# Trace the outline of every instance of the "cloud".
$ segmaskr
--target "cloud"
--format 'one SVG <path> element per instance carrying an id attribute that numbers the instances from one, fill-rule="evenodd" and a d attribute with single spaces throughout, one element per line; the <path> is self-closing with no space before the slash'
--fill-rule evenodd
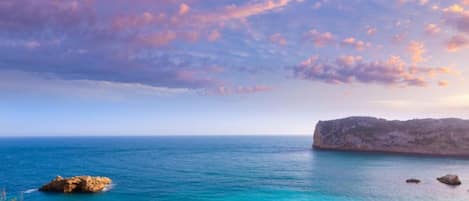
<path id="1" fill-rule="evenodd" d="M 275 44 L 283 46 L 287 44 L 287 41 L 280 33 L 276 33 L 270 36 L 270 41 Z"/>
<path id="2" fill-rule="evenodd" d="M 377 29 L 373 27 L 369 27 L 366 32 L 368 36 L 369 34 L 371 36 L 376 34 L 377 30 Z"/>
<path id="3" fill-rule="evenodd" d="M 127 33 L 135 33 L 127 37 L 132 37 L 136 40 L 147 39 L 151 40 L 144 40 L 156 47 L 164 47 L 172 41 L 180 41 L 177 39 L 183 39 L 190 42 L 196 42 L 201 36 L 211 42 L 216 41 L 220 36 L 220 30 L 229 27 L 243 27 L 247 26 L 248 18 L 281 9 L 295 1 L 289 0 L 263 0 L 261 1 L 255 1 L 241 5 L 232 4 L 221 9 L 215 9 L 211 11 L 192 11 L 188 4 L 183 3 L 179 5 L 177 14 L 172 15 L 165 11 L 146 11 L 141 14 L 123 14 L 113 17 L 112 24 L 113 29 L 119 31 Z M 152 35 L 156 36 L 154 38 L 150 37 Z"/>
<path id="4" fill-rule="evenodd" d="M 441 87 L 445 87 L 449 85 L 448 81 L 444 80 L 440 80 L 439 82 L 438 80 L 438 85 Z"/>
<path id="5" fill-rule="evenodd" d="M 195 90 L 184 88 L 177 88 L 157 87 L 136 83 L 124 83 L 107 81 L 85 80 L 65 80 L 58 78 L 51 74 L 45 73 L 32 73 L 17 71 L 10 71 L 0 70 L 0 92 L 5 93 L 12 92 L 16 94 L 21 93 L 25 93 L 39 95 L 50 95 L 77 98 L 85 98 L 110 99 L 115 100 L 122 99 L 126 97 L 143 96 L 161 96 L 183 94 L 196 93 Z M 21 79 L 21 83 L 17 81 Z"/>
<path id="6" fill-rule="evenodd" d="M 153 1 L 148 5 L 140 5 L 141 7 L 154 6 L 143 11 L 136 9 L 117 10 L 112 5 L 104 13 L 100 8 L 108 3 L 123 4 L 118 6 L 129 6 L 126 1 L 95 1 L 91 0 L 61 1 L 6 0 L 0 2 L 0 53 L 3 59 L 0 63 L 0 70 L 16 70 L 27 73 L 46 73 L 63 80 L 84 80 L 109 82 L 125 84 L 132 83 L 155 87 L 203 89 L 213 88 L 223 83 L 219 74 L 211 72 L 208 68 L 219 63 L 211 57 L 205 56 L 193 56 L 188 53 L 180 53 L 171 45 L 182 42 L 195 42 L 204 37 L 209 41 L 218 41 L 221 35 L 219 28 L 224 28 L 217 23 L 211 24 L 206 27 L 201 27 L 197 24 L 206 13 L 192 11 L 188 5 L 179 3 L 171 0 L 165 1 Z M 244 6 L 227 8 L 233 15 L 247 17 L 283 7 L 290 1 L 266 1 Z M 228 15 L 223 9 L 212 12 L 216 15 Z M 170 7 L 175 9 L 172 14 L 163 8 Z M 189 23 L 190 19 L 195 19 L 194 23 Z M 247 13 L 241 10 L 247 8 Z"/>
<path id="7" fill-rule="evenodd" d="M 408 44 L 407 50 L 411 55 L 412 62 L 415 64 L 425 61 L 425 59 L 423 56 L 423 55 L 426 51 L 426 50 L 423 43 L 422 42 L 412 41 Z"/>
<path id="8" fill-rule="evenodd" d="M 444 12 L 453 13 L 464 13 L 464 7 L 460 6 L 462 5 L 456 4 L 455 4 L 451 5 L 451 6 L 444 9 L 443 10 Z"/>
<path id="9" fill-rule="evenodd" d="M 425 33 L 428 35 L 434 35 L 438 34 L 441 30 L 441 28 L 436 24 L 427 24 L 425 27 Z"/>
<path id="10" fill-rule="evenodd" d="M 190 10 L 190 8 L 187 4 L 183 3 L 181 5 L 180 3 L 179 12 L 177 12 L 181 15 L 187 14 Z"/>
<path id="11" fill-rule="evenodd" d="M 208 57 L 200 56 L 194 56 L 184 53 L 177 54 L 168 52 L 151 52 L 146 54 L 140 51 L 134 52 L 122 51 L 109 47 L 92 46 L 95 44 L 82 44 L 85 46 L 71 46 L 74 48 L 52 47 L 40 46 L 41 51 L 29 51 L 24 48 L 10 48 L 8 49 L 0 48 L 0 52 L 3 58 L 8 58 L 0 62 L 0 70 L 14 70 L 33 73 L 48 73 L 60 79 L 69 80 L 85 80 L 104 81 L 126 83 L 136 83 L 158 87 L 181 88 L 208 88 L 216 86 L 221 82 L 216 74 L 211 73 L 208 69 L 207 64 L 215 64 L 216 62 Z M 160 39 L 155 39 L 152 45 L 161 45 Z M 185 76 L 188 72 L 192 72 L 192 76 Z"/>
<path id="12" fill-rule="evenodd" d="M 419 0 L 419 4 L 421 5 L 425 5 L 430 1 L 428 0 Z"/>
<path id="13" fill-rule="evenodd" d="M 443 13 L 443 18 L 447 24 L 451 25 L 459 31 L 465 33 L 469 33 L 469 11 L 464 9 L 464 7 L 458 4 L 453 4 L 452 6 L 442 9 Z"/>
<path id="14" fill-rule="evenodd" d="M 223 96 L 228 95 L 235 95 L 250 94 L 264 92 L 271 91 L 272 89 L 271 87 L 263 85 L 255 85 L 253 86 L 237 86 L 233 87 L 227 86 L 220 86 L 206 92 L 207 95 L 219 95 Z"/>
<path id="15" fill-rule="evenodd" d="M 463 35 L 459 34 L 452 37 L 447 41 L 446 42 L 446 46 L 448 51 L 453 52 L 457 51 L 463 48 L 465 48 L 469 46 L 469 39 Z"/>
<path id="16" fill-rule="evenodd" d="M 318 1 L 314 3 L 313 8 L 314 9 L 320 9 L 322 6 L 322 2 Z"/>
<path id="17" fill-rule="evenodd" d="M 328 32 L 326 32 L 322 33 L 315 29 L 312 29 L 305 34 L 305 38 L 308 40 L 312 41 L 315 46 L 318 47 L 323 47 L 332 43 L 335 42 L 335 37 L 332 33 Z"/>
<path id="18" fill-rule="evenodd" d="M 39 42 L 35 41 L 30 41 L 26 43 L 25 42 L 25 47 L 29 49 L 35 49 L 39 47 L 40 47 L 41 44 Z"/>
<path id="19" fill-rule="evenodd" d="M 242 6 L 235 6 L 235 5 L 227 7 L 223 12 L 216 13 L 215 15 L 207 15 L 213 17 L 218 17 L 219 21 L 220 20 L 245 19 L 246 18 L 256 15 L 262 14 L 273 10 L 282 8 L 286 6 L 290 3 L 294 1 L 291 0 L 269 0 L 265 1 L 262 1 L 258 3 L 254 3 Z"/>
<path id="20" fill-rule="evenodd" d="M 0 4 L 0 29 L 11 32 L 16 31 L 32 31 L 41 30 L 47 28 L 55 29 L 63 31 L 74 30 L 74 27 L 84 26 L 90 26 L 94 23 L 96 16 L 92 7 L 93 1 L 42 1 L 38 2 L 33 0 L 3 0 Z"/>
<path id="21" fill-rule="evenodd" d="M 345 47 L 350 47 L 360 51 L 365 50 L 363 49 L 371 47 L 371 43 L 358 40 L 352 37 L 351 37 L 344 39 L 341 43 L 341 45 Z"/>
<path id="22" fill-rule="evenodd" d="M 429 0 L 396 0 L 396 2 L 400 5 L 408 3 L 416 3 L 423 6 L 424 5 L 428 4 L 429 2 Z"/>
<path id="23" fill-rule="evenodd" d="M 393 41 L 391 42 L 398 43 L 399 43 L 405 40 L 406 36 L 406 34 L 404 33 L 399 33 L 401 34 L 396 34 L 392 36 L 391 40 Z"/>
<path id="24" fill-rule="evenodd" d="M 137 41 L 138 42 L 141 44 L 155 47 L 159 47 L 167 45 L 172 41 L 176 39 L 177 38 L 177 34 L 175 32 L 169 31 L 164 31 L 162 32 L 157 32 L 146 35 L 144 35 L 138 36 Z"/>
<path id="25" fill-rule="evenodd" d="M 212 30 L 208 36 L 208 38 L 207 36 L 208 41 L 213 42 L 218 40 L 221 36 L 220 32 L 219 31 L 215 29 L 216 30 Z"/>
<path id="26" fill-rule="evenodd" d="M 318 81 L 331 84 L 372 83 L 395 86 L 427 86 L 430 79 L 438 75 L 449 73 L 447 68 L 441 68 L 419 67 L 406 64 L 400 57 L 394 56 L 384 61 L 377 61 L 365 62 L 361 56 L 342 56 L 337 58 L 334 63 L 322 60 L 317 56 L 313 56 L 293 67 L 293 73 L 295 78 L 313 81 Z"/>
<path id="27" fill-rule="evenodd" d="M 160 13 L 156 14 L 149 12 L 143 12 L 142 14 L 134 15 L 122 15 L 116 16 L 113 18 L 111 23 L 113 28 L 116 30 L 129 29 L 139 28 L 150 25 L 160 25 L 166 23 L 168 23 L 169 18 L 170 19 L 168 15 L 164 13 Z"/>

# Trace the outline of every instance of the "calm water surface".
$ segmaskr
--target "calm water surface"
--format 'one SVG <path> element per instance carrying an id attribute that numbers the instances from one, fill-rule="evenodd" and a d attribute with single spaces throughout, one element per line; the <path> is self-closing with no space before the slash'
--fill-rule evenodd
<path id="1" fill-rule="evenodd" d="M 57 138 L 0 138 L 0 187 L 5 187 L 11 196 L 25 190 L 24 197 L 25 201 L 77 201 L 81 200 L 98 201 L 204 201 L 239 200 L 243 201 L 284 200 L 367 201 L 418 201 L 469 200 L 469 159 L 425 157 L 397 155 L 316 151 L 311 149 L 311 136 L 237 137 L 91 137 Z M 55 177 L 57 175 L 67 176 L 80 175 L 101 175 L 111 177 L 115 184 L 111 191 L 90 195 L 73 195 L 47 194 L 31 190 Z M 447 173 L 457 173 L 462 178 L 463 186 L 451 187 L 438 183 L 435 178 Z M 411 177 L 422 179 L 422 184 L 405 184 L 405 180 Z"/>

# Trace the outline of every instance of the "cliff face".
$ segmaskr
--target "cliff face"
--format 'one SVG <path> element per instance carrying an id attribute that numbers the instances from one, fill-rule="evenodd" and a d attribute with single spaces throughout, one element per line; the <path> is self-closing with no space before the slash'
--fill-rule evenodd
<path id="1" fill-rule="evenodd" d="M 404 121 L 386 121 L 388 120 L 369 117 L 348 117 L 350 118 L 318 122 L 315 130 L 313 147 L 321 149 L 347 150 L 356 151 L 374 151 L 441 155 L 469 156 L 469 120 L 453 119 L 420 119 Z"/>

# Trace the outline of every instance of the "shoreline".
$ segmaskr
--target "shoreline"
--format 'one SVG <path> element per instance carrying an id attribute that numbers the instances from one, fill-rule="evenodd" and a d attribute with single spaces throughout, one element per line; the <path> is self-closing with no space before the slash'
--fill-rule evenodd
<path id="1" fill-rule="evenodd" d="M 328 151 L 337 152 L 352 153 L 356 153 L 377 154 L 385 154 L 392 155 L 411 156 L 422 157 L 437 158 L 454 158 L 465 159 L 469 159 L 469 154 L 443 154 L 427 153 L 409 152 L 401 151 L 379 150 L 361 150 L 346 148 L 335 148 L 322 147 L 313 144 L 312 146 L 312 150 L 319 151 Z"/>

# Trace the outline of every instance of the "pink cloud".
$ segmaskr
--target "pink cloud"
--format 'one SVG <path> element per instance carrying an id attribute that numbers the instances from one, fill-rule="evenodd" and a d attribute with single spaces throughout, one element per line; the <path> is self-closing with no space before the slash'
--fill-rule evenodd
<path id="1" fill-rule="evenodd" d="M 115 17 L 112 21 L 112 25 L 114 28 L 119 30 L 124 29 L 137 28 L 153 24 L 158 24 L 165 23 L 169 19 L 167 15 L 164 13 L 154 14 L 150 12 L 143 12 L 143 13 L 139 15 L 119 16 Z"/>
<path id="2" fill-rule="evenodd" d="M 411 54 L 412 62 L 415 64 L 419 63 L 425 60 L 425 59 L 423 56 L 423 55 L 426 51 L 426 50 L 423 43 L 422 42 L 412 41 L 408 44 L 407 51 Z"/>
<path id="3" fill-rule="evenodd" d="M 447 74 L 452 71 L 448 68 L 444 67 L 438 68 L 422 67 L 406 64 L 400 57 L 394 56 L 384 61 L 375 61 L 365 62 L 361 56 L 343 56 L 336 59 L 335 62 L 322 61 L 318 56 L 314 56 L 302 62 L 298 65 L 293 67 L 294 76 L 299 79 L 323 82 L 333 84 L 370 83 L 375 83 L 383 85 L 400 86 L 427 86 L 429 79 L 442 74 Z"/>
<path id="4" fill-rule="evenodd" d="M 406 36 L 404 33 L 399 33 L 401 34 L 397 34 L 393 36 L 392 36 L 391 40 L 396 43 L 399 43 L 405 40 Z"/>
<path id="5" fill-rule="evenodd" d="M 358 40 L 353 37 L 349 37 L 349 38 L 344 39 L 341 43 L 342 46 L 346 47 L 350 47 L 360 51 L 365 49 L 371 47 L 371 43 Z"/>
<path id="6" fill-rule="evenodd" d="M 177 34 L 175 32 L 169 31 L 165 31 L 161 32 L 158 32 L 147 35 L 141 36 L 138 37 L 137 40 L 139 43 L 148 46 L 159 47 L 167 45 L 172 41 L 176 39 L 177 38 Z"/>
<path id="7" fill-rule="evenodd" d="M 448 82 L 444 80 L 440 80 L 439 82 L 438 80 L 438 86 L 442 87 L 446 87 L 450 84 Z"/>
<path id="8" fill-rule="evenodd" d="M 452 37 L 446 42 L 446 46 L 448 51 L 453 52 L 457 51 L 463 48 L 465 48 L 469 46 L 469 39 L 466 37 L 460 34 Z"/>
<path id="9" fill-rule="evenodd" d="M 270 36 L 270 41 L 275 44 L 283 46 L 287 44 L 287 41 L 280 33 L 276 33 Z"/>
<path id="10" fill-rule="evenodd" d="M 438 34 L 441 30 L 441 28 L 436 24 L 427 24 L 425 27 L 425 33 L 428 35 L 434 35 Z"/>
<path id="11" fill-rule="evenodd" d="M 259 15 L 273 11 L 275 11 L 283 8 L 292 2 L 295 2 L 292 0 L 264 0 L 260 1 L 255 1 L 255 3 L 248 3 L 244 5 L 238 5 L 232 4 L 221 9 L 216 10 L 211 12 L 194 12 L 189 15 L 184 15 L 184 17 L 172 17 L 172 23 L 174 26 L 178 26 L 198 28 L 204 28 L 214 26 L 221 28 L 228 22 L 241 22 L 242 25 L 247 21 L 249 17 Z"/>
<path id="12" fill-rule="evenodd" d="M 334 42 L 335 41 L 334 37 L 335 38 L 333 34 L 329 32 L 326 32 L 322 33 L 315 29 L 313 29 L 311 30 L 305 34 L 305 38 L 313 42 L 313 44 L 317 47 L 323 47 Z"/>
<path id="13" fill-rule="evenodd" d="M 224 28 L 228 22 L 235 22 L 245 27 L 246 22 L 249 17 L 262 14 L 280 9 L 286 6 L 294 0 L 264 0 L 239 6 L 233 4 L 222 9 L 209 12 L 191 12 L 190 6 L 184 3 L 179 4 L 178 12 L 174 15 L 170 15 L 160 12 L 161 13 L 146 12 L 136 15 L 122 15 L 114 18 L 112 24 L 115 30 L 128 30 L 143 29 L 148 26 L 152 25 L 165 29 L 153 34 L 145 33 L 145 36 L 137 35 L 138 38 L 146 38 L 150 35 L 162 35 L 158 32 L 168 32 L 179 33 L 176 38 L 181 36 L 188 41 L 195 41 L 202 36 L 211 42 L 218 40 L 221 35 L 219 30 Z M 162 46 L 175 39 L 172 35 L 165 34 L 162 39 L 153 38 L 147 42 L 153 41 L 154 46 Z M 184 33 L 180 33 L 180 30 L 184 30 Z M 195 33 L 198 33 L 197 38 Z"/>
<path id="14" fill-rule="evenodd" d="M 447 24 L 451 25 L 452 26 L 458 30 L 458 31 L 466 33 L 469 33 L 469 11 L 467 10 L 462 6 L 458 4 L 453 4 L 452 6 L 442 9 L 443 13 L 443 18 Z"/>
<path id="15" fill-rule="evenodd" d="M 200 34 L 198 31 L 188 31 L 184 32 L 180 32 L 179 35 L 183 37 L 182 38 L 189 42 L 195 42 L 199 40 Z"/>
<path id="16" fill-rule="evenodd" d="M 166 47 L 175 43 L 199 41 L 201 39 L 216 41 L 220 39 L 222 31 L 229 23 L 241 24 L 253 16 L 279 11 L 294 0 L 257 0 L 243 5 L 224 7 L 210 11 L 211 6 L 192 7 L 178 0 L 140 0 L 136 3 L 122 0 L 110 1 L 79 0 L 73 1 L 49 0 L 40 1 L 32 0 L 2 0 L 0 4 L 0 28 L 7 38 L 11 35 L 25 38 L 18 40 L 18 49 L 29 55 L 12 54 L 19 69 L 32 72 L 45 72 L 64 79 L 85 79 L 139 84 L 162 87 L 177 87 L 205 89 L 220 85 L 220 81 L 210 77 L 222 72 L 224 68 L 206 68 L 223 62 L 218 58 L 213 58 L 212 53 L 192 52 L 186 49 L 163 51 L 150 48 Z M 229 87 L 232 93 L 252 93 L 267 91 L 269 87 L 258 85 L 252 86 Z M 40 47 L 48 51 L 25 51 L 24 48 L 34 49 Z M 57 60 L 57 54 L 63 53 L 66 58 Z M 48 41 L 59 38 L 53 47 Z M 40 67 L 36 67 L 30 63 L 40 63 Z M 37 41 L 28 41 L 37 36 Z M 199 2 L 190 0 L 184 2 Z M 65 66 L 60 69 L 56 66 Z"/>
<path id="17" fill-rule="evenodd" d="M 424 5 L 428 4 L 429 2 L 429 0 L 396 0 L 396 2 L 400 5 L 402 5 L 408 3 L 416 3 L 423 6 Z"/>
<path id="18" fill-rule="evenodd" d="M 221 36 L 220 32 L 219 31 L 215 29 L 216 30 L 212 30 L 209 34 L 207 38 L 209 40 L 207 41 L 213 42 L 218 40 Z"/>
<path id="19" fill-rule="evenodd" d="M 371 36 L 376 34 L 377 30 L 377 29 L 373 27 L 369 27 L 366 32 L 368 36 L 369 34 Z"/>
<path id="20" fill-rule="evenodd" d="M 178 13 L 181 15 L 187 14 L 190 10 L 190 8 L 187 4 L 184 3 L 180 4 L 180 5 Z"/>
<path id="21" fill-rule="evenodd" d="M 237 19 L 242 19 L 255 15 L 263 14 L 263 13 L 284 7 L 288 5 L 288 4 L 292 2 L 292 0 L 270 0 L 266 1 L 263 1 L 258 3 L 250 4 L 243 6 L 238 7 L 236 6 L 231 6 L 226 8 L 224 12 L 220 13 L 219 14 L 220 19 L 224 20 Z"/>

